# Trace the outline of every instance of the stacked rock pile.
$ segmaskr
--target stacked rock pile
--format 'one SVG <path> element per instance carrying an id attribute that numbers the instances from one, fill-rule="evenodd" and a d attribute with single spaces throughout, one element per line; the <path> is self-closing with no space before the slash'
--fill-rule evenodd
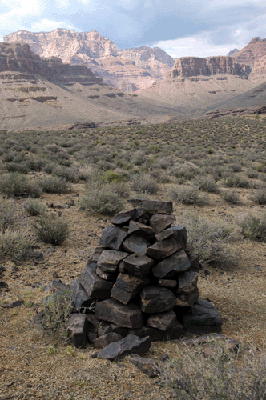
<path id="1" fill-rule="evenodd" d="M 173 214 L 172 203 L 158 200 L 131 199 L 134 208 L 117 214 L 111 221 L 112 225 L 102 232 L 99 243 L 79 278 L 71 282 L 70 288 L 73 292 L 73 302 L 77 313 L 72 315 L 67 324 L 68 331 L 72 334 L 74 344 L 80 346 L 85 344 L 87 340 L 92 341 L 97 348 L 102 348 L 113 342 L 121 341 L 134 343 L 135 338 L 148 338 L 152 341 L 177 339 L 186 331 L 200 334 L 214 332 L 220 332 L 222 322 L 219 314 L 208 300 L 199 300 L 199 291 L 197 287 L 199 268 L 199 260 L 192 247 L 187 241 L 187 232 L 184 226 L 174 226 L 175 218 Z"/>

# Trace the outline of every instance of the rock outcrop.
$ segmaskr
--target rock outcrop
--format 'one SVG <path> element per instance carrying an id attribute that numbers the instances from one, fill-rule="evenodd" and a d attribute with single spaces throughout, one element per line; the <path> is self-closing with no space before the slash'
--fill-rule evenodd
<path id="1" fill-rule="evenodd" d="M 161 49 L 157 47 L 153 49 L 146 46 L 131 49 L 121 50 L 109 39 L 100 35 L 97 31 L 78 33 L 72 30 L 61 29 L 57 29 L 50 32 L 33 33 L 26 31 L 20 31 L 4 36 L 4 41 L 9 42 L 21 42 L 29 44 L 33 52 L 44 58 L 57 57 L 62 58 L 63 62 L 67 62 L 73 65 L 77 65 L 84 64 L 95 73 L 104 79 L 105 83 L 112 85 L 126 92 L 131 92 L 151 86 L 153 82 L 163 78 L 174 64 L 174 60 Z"/>
<path id="2" fill-rule="evenodd" d="M 251 71 L 251 69 L 236 62 L 230 57 L 224 56 L 220 56 L 218 57 L 201 58 L 195 57 L 186 57 L 177 59 L 174 66 L 173 70 L 169 73 L 169 77 L 172 78 L 180 77 L 181 78 L 188 78 L 201 75 L 204 76 L 208 76 L 220 74 L 225 74 L 243 76 L 247 76 Z"/>
<path id="3" fill-rule="evenodd" d="M 233 55 L 234 60 L 238 63 L 247 65 L 251 67 L 252 68 L 261 57 L 266 56 L 266 38 L 262 39 L 258 37 L 255 37 L 242 49 Z"/>

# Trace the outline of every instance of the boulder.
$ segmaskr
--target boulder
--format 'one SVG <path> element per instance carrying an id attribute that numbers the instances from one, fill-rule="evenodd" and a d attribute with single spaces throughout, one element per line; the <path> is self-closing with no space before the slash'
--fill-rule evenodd
<path id="1" fill-rule="evenodd" d="M 176 292 L 177 295 L 182 294 L 188 294 L 192 293 L 195 289 L 197 285 L 198 279 L 198 272 L 192 271 L 186 271 L 184 272 L 179 274 L 178 279 L 178 289 Z"/>
<path id="2" fill-rule="evenodd" d="M 158 313 L 170 310 L 174 308 L 176 304 L 176 298 L 172 291 L 163 287 L 150 286 L 143 288 L 140 294 L 141 301 L 140 306 L 143 312 L 152 314 L 154 313 Z"/>
<path id="3" fill-rule="evenodd" d="M 153 229 L 156 235 L 157 234 L 158 234 L 171 226 L 171 224 L 175 221 L 175 217 L 174 215 L 160 214 L 154 214 L 150 219 L 150 225 Z"/>
<path id="4" fill-rule="evenodd" d="M 124 252 L 115 250 L 104 250 L 101 254 L 97 263 L 97 267 L 99 267 L 102 272 L 113 273 L 117 271 L 118 265 L 122 260 L 128 256 L 128 254 Z"/>
<path id="5" fill-rule="evenodd" d="M 89 305 L 90 303 L 90 298 L 87 293 L 82 286 L 80 282 L 80 278 L 78 278 L 76 279 L 71 281 L 70 284 L 70 289 L 72 293 L 72 298 L 73 306 L 74 306 L 76 310 L 78 310 L 82 307 L 85 307 Z"/>
<path id="6" fill-rule="evenodd" d="M 160 330 L 152 327 L 147 326 L 143 326 L 143 328 L 136 330 L 131 331 L 132 334 L 135 334 L 140 337 L 144 337 L 148 336 L 150 337 L 152 342 L 174 340 L 180 338 L 180 336 L 184 333 L 183 328 L 183 327 L 177 320 L 174 325 L 167 331 Z"/>
<path id="7" fill-rule="evenodd" d="M 180 250 L 169 257 L 163 260 L 155 266 L 152 270 L 153 275 L 157 278 L 169 278 L 173 277 L 182 272 L 187 270 L 191 265 L 187 255 L 184 250 Z"/>
<path id="8" fill-rule="evenodd" d="M 147 321 L 147 325 L 160 330 L 165 331 L 169 330 L 172 326 L 174 326 L 177 321 L 175 312 L 171 310 L 172 311 L 169 311 L 164 313 L 154 314 L 149 317 Z"/>
<path id="9" fill-rule="evenodd" d="M 200 266 L 199 261 L 199 257 L 198 255 L 194 253 L 190 253 L 188 256 L 189 260 L 191 264 L 190 268 L 188 269 L 196 272 L 199 272 Z"/>
<path id="10" fill-rule="evenodd" d="M 113 360 L 122 358 L 129 354 L 135 354 L 142 355 L 146 353 L 150 349 L 151 345 L 151 341 L 149 337 L 141 338 L 137 336 L 133 335 L 129 335 L 119 341 L 110 344 L 99 351 L 97 357 L 101 359 L 106 359 Z"/>
<path id="11" fill-rule="evenodd" d="M 147 249 L 150 244 L 146 239 L 139 236 L 135 234 L 131 234 L 133 235 L 128 236 L 123 243 L 123 249 L 128 252 L 131 253 L 135 253 L 139 255 L 145 255 L 147 251 Z"/>
<path id="12" fill-rule="evenodd" d="M 177 286 L 177 282 L 176 280 L 166 279 L 160 279 L 158 283 L 159 286 L 166 287 L 173 289 Z"/>
<path id="13" fill-rule="evenodd" d="M 97 302 L 95 308 L 95 314 L 97 319 L 113 323 L 118 326 L 134 329 L 141 328 L 143 325 L 143 320 L 141 310 L 137 306 L 133 304 L 127 305 L 123 305 L 116 300 L 111 298 L 101 302 Z"/>
<path id="14" fill-rule="evenodd" d="M 124 211 L 123 211 L 114 216 L 111 220 L 111 223 L 115 225 L 120 226 L 126 225 L 129 221 L 134 220 L 141 217 L 143 214 L 143 210 L 139 207 Z"/>
<path id="15" fill-rule="evenodd" d="M 87 338 L 89 325 L 85 315 L 83 314 L 72 314 L 66 324 L 66 330 L 69 337 L 74 346 L 78 348 L 82 348 L 86 347 L 87 342 Z"/>
<path id="16" fill-rule="evenodd" d="M 173 206 L 172 202 L 167 202 L 159 200 L 153 200 L 147 199 L 136 198 L 128 200 L 133 206 L 137 207 L 137 206 L 142 208 L 144 212 L 146 212 L 152 215 L 160 213 L 161 214 L 172 214 L 173 210 Z"/>
<path id="17" fill-rule="evenodd" d="M 149 273 L 151 268 L 154 264 L 154 260 L 153 260 L 145 255 L 141 255 L 133 254 L 123 260 L 124 266 L 127 272 L 137 277 L 143 278 L 147 276 Z"/>
<path id="18" fill-rule="evenodd" d="M 183 315 L 183 324 L 184 330 L 193 333 L 203 335 L 201 334 L 216 333 L 220 333 L 221 331 L 222 320 L 219 312 L 213 307 L 212 303 L 206 300 L 200 299 L 197 303 L 188 309 Z"/>
<path id="19" fill-rule="evenodd" d="M 114 283 L 116 279 L 117 274 L 108 272 L 102 271 L 100 267 L 97 266 L 96 271 L 96 273 L 100 278 Z"/>
<path id="20" fill-rule="evenodd" d="M 147 251 L 147 255 L 154 259 L 163 259 L 168 257 L 175 253 L 183 247 L 173 238 L 169 238 L 159 242 L 155 242 L 152 246 L 148 247 Z"/>
<path id="21" fill-rule="evenodd" d="M 172 229 L 170 228 L 168 229 L 167 229 L 161 232 L 156 234 L 155 237 L 156 241 L 162 241 L 166 239 L 174 238 L 174 233 Z"/>
<path id="22" fill-rule="evenodd" d="M 123 229 L 116 226 L 110 226 L 104 230 L 100 238 L 99 245 L 102 246 L 106 247 L 108 249 L 116 250 L 120 250 L 122 247 L 123 240 L 125 239 L 127 235 L 127 231 Z"/>
<path id="23" fill-rule="evenodd" d="M 79 278 L 81 285 L 91 299 L 99 299 L 103 300 L 109 298 L 111 293 L 111 289 L 113 285 L 113 283 L 100 278 L 96 273 L 97 264 L 94 262 L 89 262 L 83 271 Z"/>
<path id="24" fill-rule="evenodd" d="M 94 346 L 98 349 L 101 349 L 105 347 L 111 343 L 116 342 L 122 339 L 122 337 L 120 334 L 113 332 L 109 332 L 111 333 L 107 333 L 97 338 L 93 341 Z"/>
<path id="25" fill-rule="evenodd" d="M 134 276 L 128 274 L 124 274 L 120 273 L 112 289 L 111 293 L 111 297 L 119 301 L 124 304 L 128 304 L 139 292 L 143 287 L 144 283 L 143 279 L 138 278 Z"/>
<path id="26" fill-rule="evenodd" d="M 182 245 L 183 249 L 186 249 L 187 247 L 187 231 L 185 227 L 183 226 L 172 226 L 170 229 L 173 231 L 174 235 L 174 236 L 178 242 Z"/>
<path id="27" fill-rule="evenodd" d="M 106 248 L 103 246 L 96 246 L 92 255 L 92 261 L 98 262 L 99 258 L 102 253 Z"/>
<path id="28" fill-rule="evenodd" d="M 191 306 L 198 302 L 199 298 L 199 291 L 197 287 L 195 287 L 193 291 L 188 294 L 178 294 L 176 295 L 177 299 L 177 306 L 184 307 Z"/>
<path id="29" fill-rule="evenodd" d="M 141 236 L 141 237 L 146 239 L 150 239 L 154 238 L 155 234 L 154 230 L 151 227 L 144 224 L 140 222 L 132 221 L 131 220 L 129 226 L 128 235 L 129 235 L 133 233 L 136 235 Z"/>
<path id="30" fill-rule="evenodd" d="M 151 358 L 142 358 L 139 356 L 135 356 L 130 358 L 130 362 L 134 365 L 145 374 L 148 375 L 149 378 L 153 378 L 158 377 L 160 373 L 159 370 L 159 365 Z"/>

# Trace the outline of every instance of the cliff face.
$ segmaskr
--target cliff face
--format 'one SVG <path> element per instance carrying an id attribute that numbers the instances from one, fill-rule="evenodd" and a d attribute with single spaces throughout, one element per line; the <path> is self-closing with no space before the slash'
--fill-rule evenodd
<path id="1" fill-rule="evenodd" d="M 181 58 L 177 59 L 175 63 L 174 68 L 169 75 L 172 78 L 180 77 L 183 78 L 187 78 L 200 75 L 207 76 L 221 74 L 225 74 L 243 76 L 247 76 L 251 71 L 251 69 L 236 63 L 231 57 L 221 56 L 219 57 L 200 58 L 194 57 L 189 57 Z"/>
<path id="2" fill-rule="evenodd" d="M 16 71 L 36 74 L 44 77 L 50 79 L 65 83 L 76 82 L 91 84 L 102 84 L 102 79 L 96 76 L 85 66 L 71 66 L 68 64 L 64 64 L 60 58 L 52 57 L 48 59 L 43 59 L 32 52 L 28 44 L 20 43 L 0 43 L 0 72 L 5 71 Z"/>
<path id="3" fill-rule="evenodd" d="M 251 67 L 253 67 L 260 57 L 266 56 L 266 39 L 261 39 L 257 37 L 251 40 L 245 47 L 233 55 L 234 60 L 239 63 L 247 65 Z"/>
<path id="4" fill-rule="evenodd" d="M 104 79 L 105 82 L 124 91 L 131 92 L 151 86 L 155 81 L 163 78 L 174 65 L 174 61 L 169 55 L 159 48 L 152 49 L 146 46 L 124 50 L 119 50 L 117 46 L 107 38 L 103 37 L 96 31 L 78 33 L 64 29 L 58 29 L 51 32 L 32 33 L 27 31 L 19 31 L 3 37 L 6 42 L 19 42 L 28 43 L 33 51 L 37 54 L 42 57 L 48 58 L 53 56 L 62 58 L 63 62 L 67 62 L 73 65 L 85 64 L 89 68 L 95 73 Z"/>

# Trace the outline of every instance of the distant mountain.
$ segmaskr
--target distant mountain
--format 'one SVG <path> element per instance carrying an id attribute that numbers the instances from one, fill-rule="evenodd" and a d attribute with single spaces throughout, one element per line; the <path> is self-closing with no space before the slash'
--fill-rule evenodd
<path id="1" fill-rule="evenodd" d="M 258 37 L 255 37 L 242 49 L 233 55 L 234 60 L 239 63 L 240 63 L 253 67 L 260 57 L 265 56 L 266 54 L 266 39 L 262 39 Z"/>
<path id="2" fill-rule="evenodd" d="M 235 49 L 237 48 L 234 49 L 230 51 L 229 52 L 227 55 L 228 57 L 232 57 L 233 55 L 239 51 L 239 49 Z"/>
<path id="3" fill-rule="evenodd" d="M 107 38 L 102 36 L 96 31 L 78 33 L 72 30 L 61 29 L 57 29 L 50 32 L 33 33 L 26 31 L 20 31 L 4 36 L 4 42 L 19 42 L 28 43 L 32 51 L 42 57 L 48 58 L 53 56 L 62 58 L 63 62 L 73 65 L 77 65 L 84 64 L 95 73 L 104 79 L 104 82 L 116 87 L 126 92 L 131 92 L 151 86 L 154 82 L 163 78 L 174 65 L 174 60 L 161 49 L 157 47 L 153 49 L 146 46 L 124 50 L 119 50 L 117 46 Z"/>

